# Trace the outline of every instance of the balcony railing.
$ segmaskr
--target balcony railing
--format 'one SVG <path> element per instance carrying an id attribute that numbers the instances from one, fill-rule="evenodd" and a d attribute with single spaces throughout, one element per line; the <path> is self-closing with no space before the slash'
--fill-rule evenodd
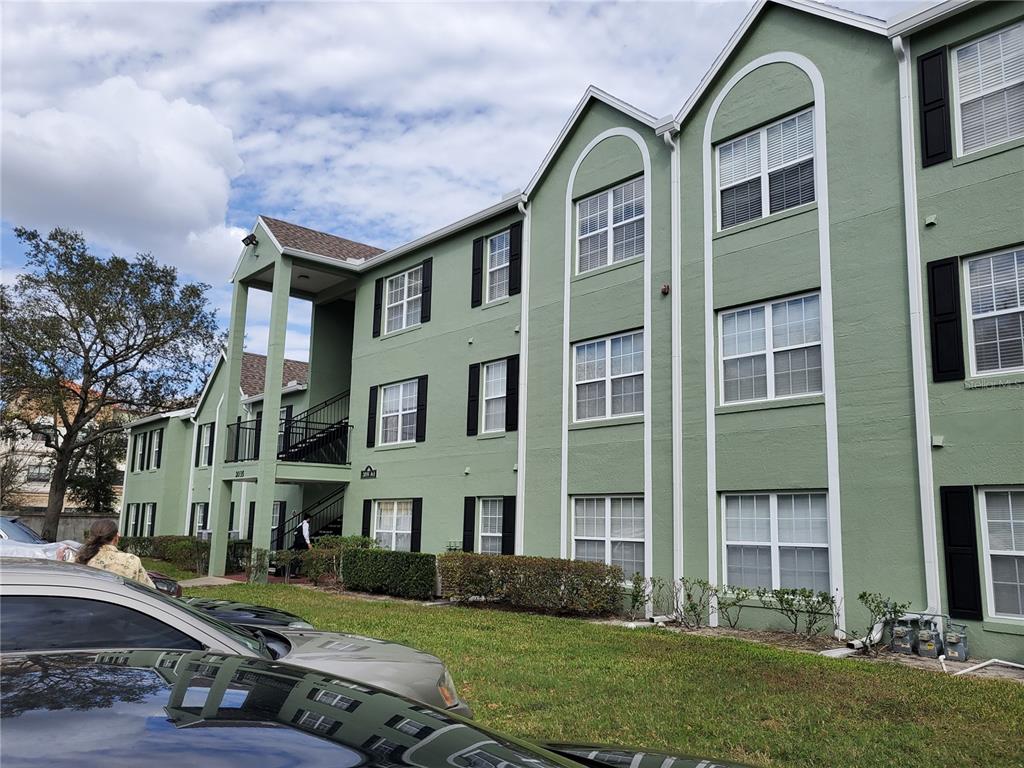
<path id="1" fill-rule="evenodd" d="M 259 458 L 259 449 L 261 429 L 261 420 L 238 421 L 228 426 L 227 448 L 225 457 L 225 461 L 229 463 L 255 460 Z"/>
<path id="2" fill-rule="evenodd" d="M 349 395 L 345 392 L 290 418 L 281 419 L 278 426 L 277 457 L 279 461 L 346 465 L 350 463 L 349 453 L 351 426 L 348 421 Z M 229 426 L 225 461 L 229 463 L 255 460 L 259 459 L 262 420 L 237 421 Z"/>

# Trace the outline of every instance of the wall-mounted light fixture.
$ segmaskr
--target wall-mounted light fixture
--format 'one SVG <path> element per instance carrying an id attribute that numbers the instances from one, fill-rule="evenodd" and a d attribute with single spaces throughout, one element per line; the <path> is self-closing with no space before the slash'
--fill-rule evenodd
<path id="1" fill-rule="evenodd" d="M 253 247 L 257 245 L 258 241 L 254 233 L 250 233 L 245 237 L 241 241 L 244 246 L 249 247 Z"/>

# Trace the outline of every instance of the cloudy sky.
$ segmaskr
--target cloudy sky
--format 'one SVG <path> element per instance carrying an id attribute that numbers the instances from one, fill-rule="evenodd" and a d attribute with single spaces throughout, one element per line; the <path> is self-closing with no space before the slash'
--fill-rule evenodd
<path id="1" fill-rule="evenodd" d="M 70 227 L 84 232 L 97 253 L 150 251 L 188 276 L 212 284 L 211 298 L 224 323 L 230 294 L 227 284 L 244 235 L 261 212 L 386 248 L 404 242 L 495 202 L 502 194 L 525 185 L 588 84 L 594 84 L 657 116 L 676 112 L 752 5 L 752 1 L 710 3 L 296 3 L 2 3 L 2 18 L 2 201 L 0 242 L 5 280 L 18 270 L 23 258 L 11 226 Z M 247 345 L 256 352 L 265 350 L 269 301 L 256 294 L 250 306 Z M 308 307 L 293 301 L 287 354 L 305 360 Z M 887 0 L 843 3 L 845 7 L 885 19 L 920 4 Z"/>

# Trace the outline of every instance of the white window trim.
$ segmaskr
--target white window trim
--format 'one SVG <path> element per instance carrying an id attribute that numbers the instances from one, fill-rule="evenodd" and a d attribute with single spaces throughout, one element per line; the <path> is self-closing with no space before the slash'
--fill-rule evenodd
<path id="1" fill-rule="evenodd" d="M 991 550 L 989 540 L 986 498 L 986 492 L 1018 492 L 1024 490 L 1022 486 L 979 486 L 976 490 L 980 515 L 980 521 L 982 536 L 983 560 L 986 594 L 985 606 L 987 611 L 988 617 L 1002 621 L 1015 623 L 1024 626 L 1024 617 L 1010 614 L 1001 614 L 996 612 L 992 575 L 991 555 L 1005 555 L 1017 557 L 1024 556 L 1022 552 L 1002 550 Z"/>
<path id="2" fill-rule="evenodd" d="M 828 511 L 828 492 L 822 489 L 808 490 L 801 490 L 722 492 L 719 499 L 721 540 L 720 567 L 720 583 L 723 587 L 734 586 L 728 584 L 728 546 L 744 546 L 771 547 L 772 590 L 781 588 L 780 565 L 779 547 L 787 548 L 828 549 L 830 593 L 837 596 L 837 590 L 832 558 L 833 544 L 833 530 L 832 521 Z M 793 543 L 789 542 L 780 543 L 778 535 L 778 499 L 779 495 L 821 495 L 825 497 L 826 509 L 826 520 L 828 524 L 828 544 Z M 738 540 L 727 540 L 726 501 L 727 497 L 750 496 L 765 496 L 769 497 L 770 542 L 765 542 Z"/>
<path id="3" fill-rule="evenodd" d="M 375 499 L 373 502 L 373 513 L 371 531 L 371 536 L 375 541 L 378 532 L 390 534 L 391 538 L 391 542 L 390 547 L 385 547 L 390 551 L 411 551 L 412 537 L 411 538 L 412 526 L 411 517 L 413 500 L 410 498 L 397 498 L 395 499 Z M 393 517 L 397 522 L 397 508 L 399 503 L 408 503 L 410 506 L 410 531 L 399 531 L 396 526 L 389 529 L 378 529 L 378 521 L 382 504 L 393 505 Z M 410 550 L 399 550 L 395 549 L 395 543 L 397 535 L 409 533 L 410 538 Z"/>
<path id="4" fill-rule="evenodd" d="M 125 521 L 126 530 L 122 534 L 129 537 L 134 535 L 135 523 L 138 517 L 141 504 L 137 503 L 131 503 L 127 505 L 126 523 Z"/>
<path id="5" fill-rule="evenodd" d="M 721 232 L 752 222 L 761 220 L 771 215 L 770 208 L 770 198 L 769 177 L 770 173 L 804 162 L 811 158 L 817 166 L 818 142 L 819 138 L 815 132 L 813 149 L 811 154 L 783 164 L 769 172 L 768 165 L 767 132 L 769 128 L 794 118 L 813 112 L 813 107 L 798 111 L 748 132 L 720 142 L 714 148 L 715 161 L 714 168 L 716 183 L 716 197 L 715 202 L 717 231 Z M 760 167 L 759 174 L 747 176 L 730 184 L 729 189 L 759 177 L 761 190 L 761 216 L 723 228 L 721 218 L 721 194 L 723 190 L 720 171 L 721 163 L 719 154 L 721 148 L 755 134 L 759 136 Z M 813 202 L 817 202 L 817 187 Z M 793 208 L 788 208 L 776 213 L 781 213 Z"/>
<path id="6" fill-rule="evenodd" d="M 133 438 L 135 441 L 135 463 L 134 473 L 145 472 L 146 456 L 146 452 L 145 448 L 146 444 L 145 432 L 136 434 Z"/>
<path id="7" fill-rule="evenodd" d="M 486 429 L 486 406 L 488 401 L 503 400 L 507 410 L 508 372 L 507 359 L 503 359 L 491 361 L 482 365 L 480 384 L 481 389 L 479 398 L 480 404 L 480 413 L 479 418 L 480 432 L 484 434 L 496 434 L 505 432 L 505 426 L 504 421 L 498 429 Z M 486 396 L 487 374 L 487 370 L 492 366 L 501 364 L 505 365 L 505 389 L 502 394 L 490 397 Z"/>
<path id="8" fill-rule="evenodd" d="M 605 564 L 611 566 L 611 546 L 613 541 L 618 542 L 641 543 L 644 547 L 644 560 L 646 569 L 648 542 L 648 526 L 646 500 L 643 494 L 613 494 L 609 495 L 593 494 L 583 494 L 570 496 L 571 544 L 571 559 L 576 560 L 576 540 L 597 541 L 605 543 Z M 623 537 L 611 537 L 611 503 L 614 498 L 623 499 L 639 499 L 644 506 L 644 538 Z M 590 499 L 603 500 L 605 509 L 605 537 L 584 536 L 576 534 L 575 512 L 575 504 L 577 500 L 587 500 Z M 632 585 L 632 574 L 624 574 L 624 583 L 627 587 Z M 652 574 L 644 574 L 646 579 Z"/>
<path id="9" fill-rule="evenodd" d="M 485 536 L 498 539 L 499 544 L 498 553 L 501 554 L 503 539 L 503 533 L 493 534 L 483 534 L 483 516 L 484 502 L 491 501 L 498 501 L 503 515 L 504 513 L 504 497 L 498 496 L 487 496 L 478 498 L 477 509 L 477 515 L 476 552 L 480 553 L 484 552 L 482 544 Z"/>
<path id="10" fill-rule="evenodd" d="M 200 425 L 201 433 L 200 443 L 199 468 L 212 466 L 208 461 L 210 453 L 210 446 L 212 441 L 213 423 L 209 423 Z"/>
<path id="11" fill-rule="evenodd" d="M 412 439 L 402 439 L 402 416 L 410 412 L 402 408 L 401 388 L 406 384 L 413 383 L 417 388 L 417 403 L 410 411 L 416 416 L 418 408 L 418 379 L 415 378 L 380 386 L 380 413 L 377 426 L 378 436 L 378 446 L 390 446 L 415 443 L 415 427 Z M 397 412 L 398 420 L 398 439 L 394 441 L 384 441 L 384 391 L 394 387 L 399 387 L 399 408 Z M 397 414 L 387 414 L 392 416 Z"/>
<path id="12" fill-rule="evenodd" d="M 642 174 L 595 194 L 588 195 L 576 201 L 575 206 L 575 275 L 585 275 L 613 265 L 625 263 L 644 258 L 649 245 L 646 241 L 647 233 L 645 228 L 644 235 L 645 239 L 643 253 L 615 261 L 614 257 L 614 229 L 636 221 L 643 221 L 650 202 L 646 197 L 646 184 L 644 184 L 644 211 L 640 214 L 613 224 L 613 196 L 615 191 L 638 180 L 645 181 Z M 580 235 L 580 208 L 583 203 L 601 196 L 607 197 L 607 224 L 603 229 L 592 231 L 585 235 Z M 606 233 L 607 246 L 605 264 L 585 270 L 580 270 L 580 244 L 582 240 L 598 234 L 602 231 Z"/>
<path id="13" fill-rule="evenodd" d="M 719 310 L 717 319 L 718 341 L 718 373 L 719 405 L 726 406 L 820 396 L 824 394 L 824 374 L 823 376 L 822 391 L 776 396 L 774 378 L 774 353 L 816 346 L 822 347 L 822 321 L 819 316 L 819 341 L 778 347 L 773 346 L 773 330 L 772 305 L 812 296 L 819 297 L 819 313 L 821 305 L 820 291 L 810 291 L 804 293 L 777 298 L 770 301 Z M 727 360 L 752 357 L 757 354 L 765 354 L 766 360 L 767 394 L 765 398 L 755 398 L 743 400 L 726 401 L 724 387 L 724 365 Z M 761 353 L 746 353 L 733 355 L 726 357 L 724 353 L 724 316 L 736 312 L 755 309 L 765 308 L 765 350 Z M 823 373 L 825 362 L 823 356 L 822 361 Z"/>
<path id="14" fill-rule="evenodd" d="M 141 523 L 139 531 L 140 536 L 148 536 L 151 522 L 153 525 L 154 535 L 155 533 L 155 526 L 156 502 L 149 502 L 142 505 L 142 514 Z"/>
<path id="15" fill-rule="evenodd" d="M 971 262 L 1015 252 L 1022 249 L 1011 248 L 961 259 L 961 266 L 965 294 L 964 299 L 968 312 L 967 323 L 967 331 L 971 373 L 972 377 L 981 377 L 1000 376 L 1013 373 L 1024 372 L 1024 365 L 1010 368 L 1003 368 L 987 371 L 981 371 L 977 370 L 974 331 L 974 320 L 1024 312 L 1024 305 L 1008 310 L 994 310 L 975 315 L 973 308 L 973 296 L 970 281 L 970 271 L 969 266 Z"/>
<path id="16" fill-rule="evenodd" d="M 420 298 L 421 302 L 420 309 L 422 317 L 422 263 L 409 269 L 386 278 L 384 284 L 383 306 L 382 311 L 383 335 L 391 334 L 421 325 L 421 320 L 414 323 L 408 323 L 408 304 L 411 299 Z M 398 306 L 402 306 L 402 326 L 389 330 L 388 323 L 389 309 Z M 388 301 L 390 294 L 389 288 L 392 281 L 403 277 L 402 298 L 396 302 L 390 303 Z M 408 276 L 416 270 L 420 270 L 420 294 L 410 295 L 408 289 L 409 281 Z"/>
<path id="17" fill-rule="evenodd" d="M 571 359 L 573 383 L 572 390 L 573 423 L 590 423 L 599 421 L 633 417 L 644 414 L 644 409 L 624 413 L 612 414 L 612 381 L 616 379 L 631 378 L 639 375 L 642 379 L 644 400 L 645 404 L 649 395 L 647 388 L 647 371 L 633 372 L 625 374 L 611 375 L 611 340 L 637 335 L 644 336 L 643 328 L 599 338 L 588 339 L 573 343 L 571 351 Z M 576 352 L 578 347 L 603 341 L 605 345 L 605 376 L 601 378 L 581 380 L 577 379 L 577 371 Z M 595 383 L 605 381 L 605 415 L 579 419 L 577 413 L 577 387 L 581 384 Z M 645 350 L 648 342 L 644 337 Z"/>
<path id="18" fill-rule="evenodd" d="M 1002 141 L 981 147 L 968 153 L 963 152 L 961 109 L 961 101 L 959 89 L 958 52 L 964 48 L 1001 33 L 1016 26 L 1024 24 L 1024 22 L 1019 21 L 1004 26 L 983 35 L 974 38 L 950 50 L 950 69 L 952 81 L 954 124 L 957 157 L 968 157 L 1011 142 L 1017 141 L 1024 137 L 1019 136 L 1006 139 Z M 1024 82 L 1024 75 L 1019 80 L 1015 80 L 998 88 L 983 89 L 975 99 L 1004 90 Z"/>
<path id="19" fill-rule="evenodd" d="M 491 298 L 490 297 L 491 282 L 493 273 L 504 268 L 508 270 L 508 277 L 511 277 L 510 259 L 511 255 L 511 240 L 510 229 L 506 229 L 485 238 L 485 252 L 484 256 L 486 260 L 485 269 L 486 275 L 484 289 L 484 304 L 496 303 L 509 298 L 509 294 L 508 279 L 506 279 L 506 286 L 504 294 Z M 492 241 L 504 234 L 508 239 L 508 259 L 504 265 L 492 268 L 490 264 L 491 248 Z"/>
<path id="20" fill-rule="evenodd" d="M 163 438 L 163 429 L 157 429 L 151 431 L 152 436 L 150 443 L 150 453 L 149 458 L 152 470 L 160 469 L 160 465 L 162 462 Z M 161 459 L 158 461 L 158 455 Z"/>

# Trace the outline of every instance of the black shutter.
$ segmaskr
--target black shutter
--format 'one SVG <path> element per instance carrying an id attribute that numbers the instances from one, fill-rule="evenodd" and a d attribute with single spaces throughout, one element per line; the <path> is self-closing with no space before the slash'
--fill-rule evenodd
<path id="1" fill-rule="evenodd" d="M 474 239 L 472 247 L 472 271 L 471 294 L 471 307 L 479 307 L 482 303 L 484 237 Z"/>
<path id="2" fill-rule="evenodd" d="M 371 499 L 364 499 L 362 513 L 362 522 L 361 535 L 364 537 L 370 537 L 371 533 L 372 501 Z"/>
<path id="3" fill-rule="evenodd" d="M 144 434 L 144 449 L 143 468 L 148 471 L 151 467 L 151 456 L 152 448 L 153 432 L 149 431 Z"/>
<path id="4" fill-rule="evenodd" d="M 961 311 L 958 257 L 928 263 L 928 289 L 933 381 L 937 382 L 963 380 L 965 376 L 963 344 L 961 326 Z"/>
<path id="5" fill-rule="evenodd" d="M 374 304 L 373 315 L 372 336 L 375 338 L 380 336 L 381 332 L 381 323 L 383 296 L 384 278 L 379 278 L 375 281 L 374 294 Z"/>
<path id="6" fill-rule="evenodd" d="M 422 498 L 412 498 L 411 543 L 410 548 L 412 552 L 421 552 L 421 546 L 422 510 Z"/>
<path id="7" fill-rule="evenodd" d="M 140 435 L 136 434 L 132 436 L 132 453 L 130 467 L 132 472 L 136 471 L 138 448 L 138 443 Z"/>
<path id="8" fill-rule="evenodd" d="M 195 451 L 194 466 L 197 467 L 200 465 L 200 454 L 202 442 L 203 428 L 203 424 L 196 424 L 196 440 Z"/>
<path id="9" fill-rule="evenodd" d="M 426 434 L 427 406 L 427 375 L 418 377 L 417 408 L 415 442 L 424 442 Z"/>
<path id="10" fill-rule="evenodd" d="M 463 530 L 462 547 L 464 552 L 473 552 L 475 549 L 475 528 L 476 506 L 476 497 L 468 496 L 464 498 L 464 511 Z"/>
<path id="11" fill-rule="evenodd" d="M 513 432 L 518 430 L 519 380 L 519 354 L 506 358 L 506 389 L 505 412 L 505 432 Z"/>
<path id="12" fill-rule="evenodd" d="M 421 298 L 420 323 L 430 322 L 431 317 L 432 276 L 432 258 L 428 258 L 422 263 L 421 282 Z"/>
<path id="13" fill-rule="evenodd" d="M 195 514 L 197 505 L 194 502 L 189 509 L 188 518 L 188 522 L 187 535 L 192 536 L 195 530 Z"/>
<path id="14" fill-rule="evenodd" d="M 948 612 L 952 618 L 982 620 L 980 581 L 974 508 L 974 489 L 970 486 L 942 486 L 940 490 L 940 498 L 944 543 Z"/>
<path id="15" fill-rule="evenodd" d="M 159 469 L 161 467 L 162 459 L 163 436 L 164 432 L 163 428 L 161 428 L 156 431 L 156 459 L 155 468 Z"/>
<path id="16" fill-rule="evenodd" d="M 479 428 L 479 405 L 480 383 L 480 364 L 473 363 L 469 366 L 467 408 L 467 428 L 466 432 L 467 436 L 474 436 L 478 434 Z"/>
<path id="17" fill-rule="evenodd" d="M 147 534 L 150 538 L 154 535 L 155 527 L 155 520 L 157 512 L 157 506 L 155 502 L 152 507 L 152 513 L 150 516 L 147 529 Z"/>
<path id="18" fill-rule="evenodd" d="M 229 520 L 228 531 L 233 530 L 234 528 L 235 505 L 235 501 L 231 501 L 229 507 Z"/>
<path id="19" fill-rule="evenodd" d="M 249 504 L 249 516 L 247 532 L 247 536 L 248 540 L 252 541 L 254 530 L 254 526 L 256 502 L 252 500 Z"/>
<path id="20" fill-rule="evenodd" d="M 516 507 L 516 496 L 503 496 L 503 503 L 502 534 L 502 554 L 507 555 L 514 554 L 515 548 L 515 529 Z"/>
<path id="21" fill-rule="evenodd" d="M 943 47 L 918 57 L 918 87 L 922 166 L 926 167 L 952 159 L 952 150 L 949 104 L 949 87 L 947 73 L 947 49 Z"/>
<path id="22" fill-rule="evenodd" d="M 522 222 L 517 222 L 512 224 L 509 231 L 510 235 L 509 272 L 508 292 L 510 296 L 517 295 L 521 293 L 521 264 L 522 242 L 522 231 L 523 227 Z"/>
<path id="23" fill-rule="evenodd" d="M 367 449 L 375 447 L 376 424 L 377 412 L 378 386 L 375 385 L 370 387 L 369 393 L 366 444 Z"/>
<path id="24" fill-rule="evenodd" d="M 215 421 L 208 424 L 210 439 L 207 448 L 207 465 L 211 466 L 213 465 L 214 447 L 214 436 L 213 432 L 215 427 Z M 259 434 L 259 423 L 257 426 L 257 434 Z"/>

